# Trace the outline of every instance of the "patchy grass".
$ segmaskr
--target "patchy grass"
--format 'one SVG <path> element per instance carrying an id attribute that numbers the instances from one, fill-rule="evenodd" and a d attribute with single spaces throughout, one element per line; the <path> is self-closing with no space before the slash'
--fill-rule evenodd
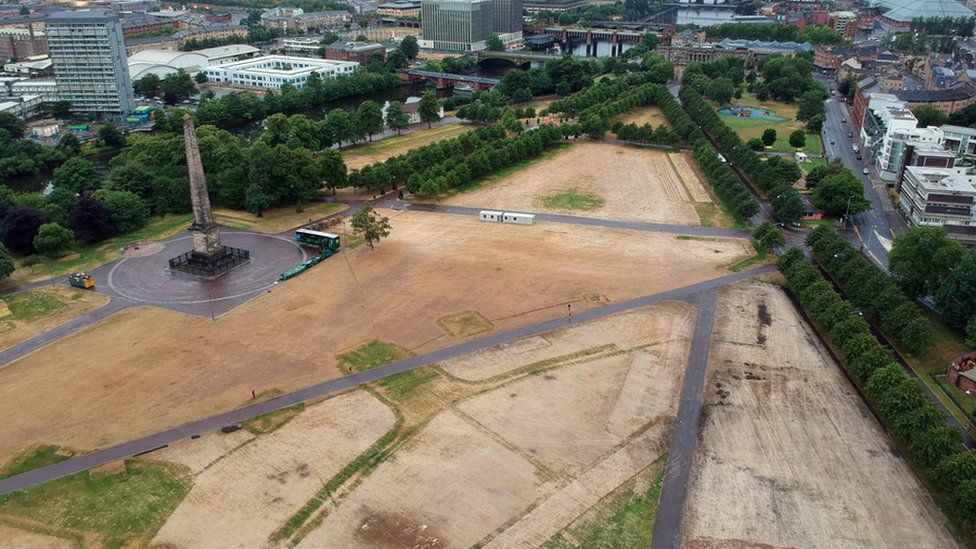
<path id="1" fill-rule="evenodd" d="M 751 268 L 764 263 L 770 258 L 769 254 L 763 251 L 756 249 L 756 255 L 741 260 L 728 266 L 728 269 L 733 272 L 739 272 L 748 268 Z M 755 244 L 752 245 L 755 249 Z"/>
<path id="2" fill-rule="evenodd" d="M 46 292 L 34 290 L 10 294 L 2 298 L 12 315 L 14 319 L 30 322 L 52 314 L 65 307 L 65 303 Z"/>
<path id="3" fill-rule="evenodd" d="M 805 130 L 805 124 L 795 119 L 798 105 L 775 101 L 760 102 L 750 93 L 733 102 L 742 105 L 763 108 L 771 111 L 786 120 L 777 122 L 766 119 L 740 118 L 720 115 L 721 119 L 740 136 L 743 142 L 753 138 L 760 138 L 766 129 L 774 129 L 777 133 L 777 141 L 766 150 L 773 152 L 786 153 L 793 153 L 796 149 L 790 146 L 788 142 L 789 134 L 798 129 Z M 822 154 L 823 148 L 819 135 L 807 133 L 805 146 L 801 150 L 809 154 Z"/>
<path id="4" fill-rule="evenodd" d="M 35 447 L 17 456 L 10 462 L 0 470 L 0 479 L 8 478 L 23 473 L 60 462 L 69 459 L 65 452 L 62 452 L 60 447 L 52 445 L 44 445 Z"/>
<path id="5" fill-rule="evenodd" d="M 576 210 L 587 211 L 603 206 L 604 200 L 596 196 L 580 193 L 578 189 L 574 188 L 567 191 L 541 198 L 543 205 L 552 209 Z"/>
<path id="6" fill-rule="evenodd" d="M 803 227 L 814 229 L 822 225 L 833 226 L 838 222 L 834 219 L 826 218 L 828 219 L 814 220 L 801 220 L 800 224 Z"/>
<path id="7" fill-rule="evenodd" d="M 436 323 L 446 332 L 455 336 L 469 336 L 491 330 L 494 326 L 488 319 L 476 311 L 463 311 L 461 312 L 449 315 L 437 319 Z"/>
<path id="8" fill-rule="evenodd" d="M 9 278 L 0 281 L 0 289 L 10 288 L 34 281 L 45 279 L 52 275 L 57 276 L 91 269 L 114 259 L 119 249 L 133 243 L 163 240 L 187 229 L 192 220 L 192 214 L 180 214 L 151 218 L 142 229 L 93 244 L 76 244 L 68 255 L 59 259 L 29 268 L 22 267 L 18 259 L 17 268 Z"/>
<path id="9" fill-rule="evenodd" d="M 567 527 L 547 541 L 542 547 L 546 549 L 566 549 L 579 547 L 609 549 L 645 547 L 649 546 L 661 492 L 667 453 L 646 469 L 619 487 Z"/>
<path id="10" fill-rule="evenodd" d="M 283 426 L 290 421 L 305 409 L 305 403 L 300 403 L 284 408 L 265 413 L 243 422 L 242 427 L 249 432 L 256 435 L 266 434 L 274 431 Z M 280 389 L 272 389 L 258 394 L 255 400 L 266 400 L 284 394 Z M 250 403 L 254 401 L 247 401 Z"/>
<path id="11" fill-rule="evenodd" d="M 638 126 L 642 126 L 647 123 L 656 128 L 662 124 L 670 128 L 670 124 L 660 108 L 654 105 L 647 105 L 629 111 L 616 117 L 614 120 L 619 120 L 625 124 L 634 124 Z"/>
<path id="12" fill-rule="evenodd" d="M 809 172 L 818 167 L 824 166 L 828 163 L 822 158 L 810 158 L 807 162 L 799 163 L 800 168 L 804 171 L 805 174 Z"/>
<path id="13" fill-rule="evenodd" d="M 123 471 L 100 473 L 83 472 L 12 493 L 0 497 L 0 513 L 13 520 L 22 519 L 37 525 L 38 529 L 48 534 L 74 538 L 80 533 L 95 536 L 103 547 L 111 548 L 146 544 L 189 491 L 192 482 L 188 470 L 180 466 L 134 459 L 125 461 Z M 5 468 L 1 476 L 8 476 L 14 472 L 54 463 L 63 459 L 56 454 L 58 448 L 44 446 L 18 458 Z"/>
<path id="14" fill-rule="evenodd" d="M 415 370 L 404 372 L 383 378 L 377 382 L 385 391 L 387 396 L 396 400 L 401 401 L 406 400 L 413 396 L 416 390 L 438 377 L 437 371 L 431 368 L 421 368 Z"/>
<path id="15" fill-rule="evenodd" d="M 744 222 L 736 219 L 726 210 L 723 204 L 711 202 L 693 202 L 692 204 L 699 218 L 702 227 L 715 227 L 743 229 L 747 229 L 748 225 Z"/>
<path id="16" fill-rule="evenodd" d="M 219 224 L 239 229 L 272 234 L 282 232 L 309 223 L 309 220 L 317 220 L 340 212 L 348 208 L 348 205 L 339 203 L 316 203 L 306 205 L 303 212 L 296 212 L 294 206 L 287 206 L 270 209 L 264 212 L 262 217 L 243 211 L 218 208 L 214 210 L 215 219 Z"/>
<path id="17" fill-rule="evenodd" d="M 338 355 L 337 358 L 348 371 L 363 371 L 410 357 L 409 351 L 397 345 L 377 340 L 372 340 L 351 351 Z"/>
<path id="18" fill-rule="evenodd" d="M 343 159 L 349 168 L 359 168 L 372 163 L 383 161 L 389 158 L 416 148 L 439 141 L 453 138 L 477 128 L 473 125 L 464 125 L 458 123 L 440 125 L 427 129 L 425 124 L 419 129 L 403 135 L 357 145 L 342 150 Z"/>

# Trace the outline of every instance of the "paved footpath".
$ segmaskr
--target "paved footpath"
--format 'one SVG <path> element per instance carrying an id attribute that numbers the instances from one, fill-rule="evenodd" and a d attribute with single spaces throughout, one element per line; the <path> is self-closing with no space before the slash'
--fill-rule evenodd
<path id="1" fill-rule="evenodd" d="M 651 549 L 671 549 L 681 546 L 681 526 L 700 419 L 703 389 L 706 375 L 717 293 L 717 286 L 698 296 L 692 301 L 697 307 L 696 325 L 683 384 L 678 413 L 670 448 L 650 545 Z"/>
<path id="2" fill-rule="evenodd" d="M 529 212 L 519 212 L 533 214 L 536 221 L 614 228 L 650 232 L 658 232 L 670 234 L 685 235 L 718 237 L 751 238 L 751 233 L 747 231 L 732 229 L 646 222 L 636 222 L 558 214 L 552 214 Z M 397 204 L 404 209 L 427 212 L 477 216 L 485 208 L 439 205 L 423 203 L 410 203 L 402 202 Z"/>
<path id="3" fill-rule="evenodd" d="M 691 296 L 735 282 L 775 271 L 775 266 L 765 266 L 663 292 L 580 312 L 570 319 L 559 318 L 492 335 L 328 381 L 303 389 L 144 437 L 1 480 L 0 495 L 8 493 L 115 461 L 154 450 L 191 436 L 211 431 L 298 403 L 335 393 L 396 374 L 426 366 L 461 355 L 621 312 L 669 300 L 685 300 Z M 701 348 L 700 337 L 701 326 L 697 326 L 693 339 L 690 371 L 700 367 L 704 376 L 704 359 L 698 364 L 696 350 Z M 711 314 L 704 315 L 700 305 L 699 316 L 711 318 Z M 685 397 L 683 393 L 679 417 L 684 407 Z M 688 385 L 689 371 L 684 384 Z M 707 337 L 704 350 L 707 354 Z"/>

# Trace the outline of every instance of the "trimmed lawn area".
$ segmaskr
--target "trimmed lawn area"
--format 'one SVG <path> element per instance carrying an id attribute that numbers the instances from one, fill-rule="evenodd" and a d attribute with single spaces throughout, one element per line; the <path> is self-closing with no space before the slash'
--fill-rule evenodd
<path id="1" fill-rule="evenodd" d="M 269 209 L 260 217 L 245 211 L 233 210 L 222 208 L 214 209 L 214 217 L 219 224 L 244 230 L 273 234 L 285 231 L 307 223 L 311 220 L 316 220 L 342 211 L 348 208 L 347 204 L 314 202 L 304 206 L 303 212 L 296 212 L 294 206 L 286 206 Z"/>
<path id="2" fill-rule="evenodd" d="M 131 459 L 110 470 L 83 472 L 12 493 L 0 497 L 0 521 L 4 516 L 16 524 L 18 519 L 33 522 L 42 533 L 71 538 L 83 545 L 80 535 L 90 540 L 89 535 L 94 535 L 101 547 L 145 546 L 190 489 L 192 480 L 186 468 L 170 464 Z M 55 446 L 42 446 L 17 458 L 0 472 L 0 478 L 59 462 L 68 458 Z"/>
<path id="3" fill-rule="evenodd" d="M 163 240 L 187 229 L 192 220 L 192 214 L 180 214 L 150 218 L 145 227 L 137 231 L 108 239 L 99 243 L 85 244 L 76 244 L 68 255 L 54 261 L 25 268 L 18 258 L 15 272 L 8 278 L 0 281 L 0 289 L 10 288 L 30 282 L 48 278 L 51 274 L 58 276 L 91 269 L 114 259 L 119 249 L 134 243 Z"/>
<path id="4" fill-rule="evenodd" d="M 759 102 L 752 94 L 746 94 L 741 99 L 733 100 L 735 104 L 762 108 L 770 110 L 786 120 L 777 122 L 764 119 L 741 118 L 719 115 L 723 121 L 738 134 L 743 141 L 747 141 L 753 138 L 760 138 L 766 129 L 774 129 L 777 133 L 777 141 L 766 150 L 773 152 L 788 153 L 796 152 L 788 143 L 789 134 L 798 129 L 805 130 L 805 124 L 795 119 L 798 104 L 792 104 L 775 101 Z M 801 150 L 809 154 L 821 154 L 823 149 L 819 135 L 807 133 L 805 146 Z"/>
<path id="5" fill-rule="evenodd" d="M 363 371 L 389 363 L 404 359 L 410 356 L 409 351 L 397 345 L 377 340 L 372 340 L 351 351 L 336 356 L 347 371 Z"/>
<path id="6" fill-rule="evenodd" d="M 936 376 L 943 375 L 950 360 L 955 357 L 971 350 L 965 343 L 961 335 L 949 326 L 937 315 L 925 307 L 921 307 L 924 316 L 929 320 L 936 332 L 936 341 L 921 357 L 911 354 L 901 346 L 896 344 L 899 350 L 919 377 L 947 407 L 955 418 L 964 426 L 968 426 L 971 434 L 975 432 L 968 418 L 972 410 L 972 404 L 976 400 L 948 384 L 943 377 L 944 386 L 956 392 L 951 395 L 960 397 L 955 400 L 945 393 Z M 969 406 L 965 409 L 960 407 L 960 403 Z"/>
<path id="7" fill-rule="evenodd" d="M 800 168 L 805 172 L 803 173 L 808 173 L 814 169 L 821 166 L 824 166 L 828 163 L 822 158 L 810 158 L 808 162 L 801 163 L 799 164 Z"/>
<path id="8" fill-rule="evenodd" d="M 343 159 L 349 169 L 360 168 L 369 164 L 383 161 L 389 158 L 416 148 L 438 141 L 453 138 L 474 129 L 478 126 L 456 123 L 436 126 L 428 129 L 423 124 L 423 129 L 419 129 L 404 135 L 392 137 L 349 147 L 341 151 Z"/>

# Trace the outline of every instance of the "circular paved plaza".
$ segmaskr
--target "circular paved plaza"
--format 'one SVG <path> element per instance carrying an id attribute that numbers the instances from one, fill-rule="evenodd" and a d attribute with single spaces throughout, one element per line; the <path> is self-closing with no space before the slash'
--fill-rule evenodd
<path id="1" fill-rule="evenodd" d="M 221 231 L 221 240 L 224 245 L 250 250 L 250 260 L 213 280 L 206 280 L 187 274 L 170 271 L 168 260 L 190 250 L 192 246 L 190 236 L 186 235 L 164 242 L 162 246 L 141 250 L 123 259 L 110 270 L 108 277 L 109 288 L 121 297 L 138 302 L 160 305 L 187 305 L 237 300 L 242 302 L 273 285 L 281 274 L 307 259 L 307 252 L 294 241 L 278 236 L 236 231 Z"/>

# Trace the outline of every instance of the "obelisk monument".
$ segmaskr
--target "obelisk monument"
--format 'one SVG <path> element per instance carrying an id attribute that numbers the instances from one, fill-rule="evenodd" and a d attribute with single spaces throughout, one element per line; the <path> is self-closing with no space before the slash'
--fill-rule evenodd
<path id="1" fill-rule="evenodd" d="M 183 130 L 185 141 L 185 152 L 189 174 L 190 191 L 194 220 L 190 228 L 192 235 L 194 255 L 201 259 L 212 258 L 223 255 L 224 250 L 220 240 L 220 230 L 214 219 L 212 211 L 193 121 L 188 113 L 183 119 Z"/>
<path id="2" fill-rule="evenodd" d="M 185 115 L 183 121 L 185 148 L 189 177 L 190 193 L 194 219 L 190 229 L 192 240 L 192 250 L 169 260 L 169 269 L 210 279 L 218 277 L 231 269 L 248 261 L 250 257 L 249 251 L 222 245 L 220 237 L 220 227 L 216 224 L 212 211 L 193 121 L 189 115 Z"/>

